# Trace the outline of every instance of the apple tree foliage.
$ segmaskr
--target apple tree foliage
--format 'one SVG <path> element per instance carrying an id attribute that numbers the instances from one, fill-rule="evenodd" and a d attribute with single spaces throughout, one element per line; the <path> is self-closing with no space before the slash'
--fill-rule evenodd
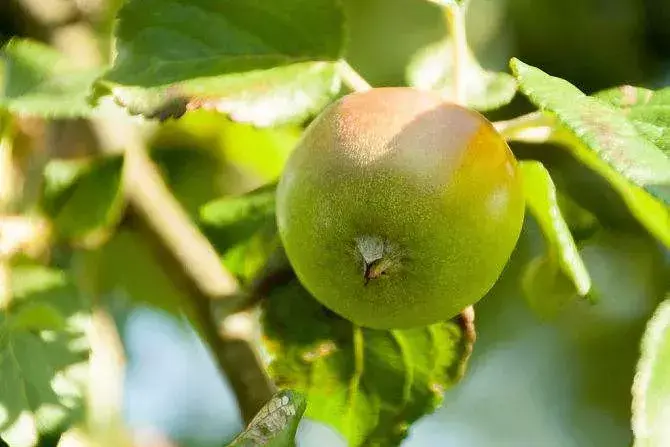
<path id="1" fill-rule="evenodd" d="M 219 319 L 252 308 L 260 311 L 261 338 L 254 343 L 267 354 L 262 366 L 278 390 L 230 446 L 292 445 L 301 416 L 329 425 L 351 446 L 399 445 L 417 420 L 435 411 L 464 374 L 474 339 L 472 321 L 463 317 L 422 328 L 388 331 L 360 328 L 322 307 L 301 287 L 282 254 L 274 222 L 274 186 L 280 169 L 259 168 L 258 159 L 271 158 L 280 168 L 307 123 L 335 98 L 366 86 L 352 77 L 352 68 L 346 61 L 348 19 L 338 0 L 127 0 L 116 14 L 113 30 L 113 57 L 106 63 L 85 66 L 42 42 L 16 38 L 3 46 L 0 99 L 0 155 L 24 153 L 26 126 L 77 119 L 92 123 L 121 122 L 118 132 L 138 126 L 147 146 L 158 147 L 185 138 L 201 146 L 220 146 L 241 168 L 255 170 L 263 183 L 211 195 L 209 155 L 193 158 L 185 151 L 152 151 L 148 162 L 159 170 L 174 199 L 241 290 L 217 311 L 205 314 Z M 130 190 L 132 146 L 87 157 L 48 157 L 27 178 L 38 185 L 27 205 L 0 201 L 0 436 L 11 446 L 34 446 L 39 434 L 60 427 L 81 426 L 88 419 L 85 388 L 91 322 L 106 297 L 120 290 L 130 298 L 188 318 L 207 342 L 213 338 L 189 292 L 163 269 L 152 245 L 139 230 Z M 508 141 L 524 144 L 524 154 L 543 152 L 551 144 L 585 173 L 601 182 L 621 216 L 644 230 L 662 253 L 670 249 L 670 88 L 654 90 L 626 85 L 587 95 L 569 82 L 515 58 L 509 62 L 509 74 L 484 69 L 461 36 L 453 33 L 417 53 L 407 66 L 407 86 L 443 92 L 448 100 L 457 82 L 467 105 L 483 113 L 502 108 L 521 95 L 534 106 L 535 112 L 493 124 Z M 601 299 L 599 264 L 593 261 L 592 238 L 606 230 L 609 216 L 581 196 L 579 179 L 533 155 L 519 158 L 527 202 L 526 230 L 539 236 L 541 249 L 518 267 L 526 302 L 541 322 L 580 318 L 573 306 L 598 307 Z M 664 446 L 670 442 L 670 303 L 660 301 L 643 337 L 632 389 L 631 428 L 636 446 Z M 467 1 L 434 0 L 434 14 L 465 15 Z"/>

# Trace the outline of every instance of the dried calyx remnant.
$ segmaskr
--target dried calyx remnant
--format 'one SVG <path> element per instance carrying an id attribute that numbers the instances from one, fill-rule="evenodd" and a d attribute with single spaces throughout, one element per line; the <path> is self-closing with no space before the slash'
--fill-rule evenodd
<path id="1" fill-rule="evenodd" d="M 372 280 L 377 279 L 399 269 L 401 264 L 400 249 L 395 245 L 380 237 L 374 236 L 363 236 L 356 239 L 356 246 L 363 259 L 363 272 L 364 284 L 366 285 Z"/>

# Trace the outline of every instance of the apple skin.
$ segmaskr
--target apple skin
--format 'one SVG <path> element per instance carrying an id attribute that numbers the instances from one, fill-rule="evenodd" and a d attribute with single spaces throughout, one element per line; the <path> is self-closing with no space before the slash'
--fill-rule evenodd
<path id="1" fill-rule="evenodd" d="M 377 89 L 348 95 L 330 105 L 310 124 L 288 161 L 277 188 L 277 224 L 287 256 L 303 286 L 323 305 L 358 325 L 378 329 L 399 329 L 423 326 L 451 318 L 483 297 L 498 279 L 516 244 L 524 217 L 522 182 L 515 158 L 504 140 L 485 117 L 474 111 L 446 102 L 435 93 L 399 87 Z"/>

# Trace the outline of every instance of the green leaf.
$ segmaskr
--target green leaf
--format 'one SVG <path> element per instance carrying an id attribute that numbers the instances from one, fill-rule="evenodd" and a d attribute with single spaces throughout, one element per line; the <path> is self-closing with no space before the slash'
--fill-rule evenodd
<path id="1" fill-rule="evenodd" d="M 299 423 L 307 405 L 305 398 L 300 394 L 290 390 L 282 390 L 274 395 L 271 399 L 259 412 L 250 423 L 246 430 L 231 443 L 229 447 L 253 447 L 257 446 L 280 447 L 294 446 L 296 433 Z"/>
<path id="2" fill-rule="evenodd" d="M 595 155 L 631 182 L 641 187 L 664 202 L 670 206 L 670 159 L 657 147 L 643 135 L 637 129 L 624 113 L 615 109 L 601 100 L 587 96 L 565 80 L 553 77 L 516 59 L 512 59 L 511 66 L 520 86 L 521 91 L 539 108 L 555 115 L 562 124 Z"/>
<path id="3" fill-rule="evenodd" d="M 2 50 L 2 56 L 5 60 L 4 88 L 0 92 L 0 107 L 4 107 L 14 113 L 56 118 L 79 117 L 90 115 L 93 110 L 88 101 L 91 86 L 100 74 L 100 70 L 83 70 L 75 67 L 56 51 L 48 46 L 34 41 L 22 39 L 12 39 Z"/>
<path id="4" fill-rule="evenodd" d="M 480 66 L 472 52 L 468 50 L 466 85 L 466 98 L 468 106 L 481 111 L 486 111 L 499 108 L 509 103 L 516 94 L 517 87 L 515 79 L 510 75 L 506 73 L 487 71 Z M 407 75 L 409 85 L 422 90 L 443 90 L 448 91 L 453 82 L 453 59 L 452 55 L 453 47 L 450 41 L 444 41 L 429 45 L 417 53 L 408 66 Z"/>
<path id="5" fill-rule="evenodd" d="M 334 63 L 326 62 L 305 62 L 264 70 L 257 70 L 246 73 L 204 78 L 182 82 L 165 87 L 146 88 L 117 86 L 110 89 L 116 101 L 127 108 L 130 113 L 163 120 L 170 118 L 179 118 L 187 111 L 201 108 L 214 110 L 229 115 L 232 120 L 264 127 L 300 122 L 319 111 L 328 104 L 339 91 L 341 84 Z"/>
<path id="6" fill-rule="evenodd" d="M 591 287 L 591 280 L 574 241 L 569 228 L 562 215 L 558 203 L 555 186 L 548 172 L 539 161 L 521 161 L 520 167 L 524 181 L 524 190 L 527 209 L 536 220 L 542 232 L 545 241 L 546 253 L 542 258 L 533 262 L 524 279 L 524 289 L 533 307 L 543 314 L 553 314 L 568 301 L 576 296 L 586 297 Z"/>
<path id="7" fill-rule="evenodd" d="M 633 216 L 646 228 L 648 232 L 668 247 L 670 247 L 670 208 L 656 199 L 641 188 L 629 182 L 575 137 L 571 134 L 564 135 L 565 131 L 559 135 L 556 141 L 564 144 L 578 160 L 604 178 L 620 196 Z"/>
<path id="8" fill-rule="evenodd" d="M 309 403 L 306 417 L 328 424 L 339 431 L 351 446 L 374 445 L 398 445 L 406 436 L 410 424 L 439 407 L 444 390 L 457 380 L 464 356 L 464 339 L 460 328 L 455 322 L 443 322 L 426 327 L 407 330 L 383 331 L 357 327 L 320 305 L 297 281 L 293 281 L 275 290 L 264 304 L 263 324 L 267 346 L 272 358 L 269 370 L 277 384 L 304 393 Z"/>
<path id="9" fill-rule="evenodd" d="M 216 229 L 219 234 L 217 246 L 224 249 L 233 245 L 238 241 L 246 239 L 256 232 L 265 224 L 274 222 L 275 217 L 275 192 L 276 184 L 270 184 L 241 196 L 227 197 L 211 202 L 201 208 L 200 217 L 201 223 L 211 229 Z"/>
<path id="10" fill-rule="evenodd" d="M 37 431 L 50 431 L 66 421 L 72 421 L 81 416 L 82 381 L 88 349 L 84 336 L 86 311 L 75 288 L 62 272 L 35 265 L 17 265 L 11 267 L 9 280 L 11 297 L 8 307 L 0 315 L 0 420 L 0 434 L 12 446 L 29 446 Z"/>
<path id="11" fill-rule="evenodd" d="M 287 160 L 300 139 L 303 129 L 297 126 L 268 129 L 260 129 L 247 124 L 230 123 L 221 134 L 221 141 L 226 159 L 237 166 L 240 170 L 266 182 L 278 181 Z"/>
<path id="12" fill-rule="evenodd" d="M 670 295 L 658 308 L 648 324 L 642 341 L 641 352 L 641 357 L 638 364 L 633 387 L 632 426 L 635 437 L 635 447 L 658 447 L 670 444 L 670 391 Z"/>
<path id="13" fill-rule="evenodd" d="M 272 252 L 279 244 L 275 221 L 275 192 L 276 184 L 270 184 L 244 195 L 224 198 L 210 203 L 201 208 L 200 221 L 206 235 L 223 256 L 224 264 L 235 274 L 245 279 L 249 279 L 261 267 Z"/>
<path id="14" fill-rule="evenodd" d="M 181 317 L 185 313 L 197 329 L 201 330 L 201 323 L 192 307 L 190 296 L 182 284 L 175 281 L 166 266 L 167 262 L 160 258 L 161 253 L 154 251 L 155 247 L 150 240 L 140 232 L 122 227 L 101 249 L 98 258 L 88 258 L 88 267 L 91 271 L 87 276 L 96 278 L 98 287 L 102 293 L 121 292 L 131 299 L 135 303 L 151 306 Z"/>
<path id="15" fill-rule="evenodd" d="M 53 220 L 54 226 L 61 236 L 70 239 L 82 238 L 95 231 L 113 226 L 122 217 L 123 197 L 121 185 L 123 165 L 123 158 L 118 156 L 97 159 L 90 163 L 53 160 L 45 167 L 42 200 L 42 208 Z"/>
<path id="16" fill-rule="evenodd" d="M 193 0 L 186 2 L 179 0 L 128 0 L 119 13 L 116 30 L 116 58 L 111 71 L 104 77 L 109 81 L 120 84 L 150 87 L 170 84 L 190 79 L 245 72 L 310 61 L 335 61 L 341 57 L 344 39 L 343 14 L 338 1 L 332 0 Z"/>
<path id="17" fill-rule="evenodd" d="M 639 132 L 667 154 L 670 154 L 670 88 L 655 91 L 647 89 L 627 85 L 595 93 L 595 97 L 622 109 L 635 126 Z"/>
<path id="18" fill-rule="evenodd" d="M 593 96 L 612 105 L 612 106 L 624 109 L 628 109 L 632 107 L 643 106 L 648 103 L 654 94 L 653 90 L 651 90 L 644 88 L 626 85 L 608 89 L 595 93 Z"/>
<path id="19" fill-rule="evenodd" d="M 43 330 L 63 330 L 66 326 L 66 321 L 57 308 L 49 304 L 43 303 L 39 303 L 26 306 L 14 315 L 12 319 L 12 330 L 19 330 L 34 331 Z"/>

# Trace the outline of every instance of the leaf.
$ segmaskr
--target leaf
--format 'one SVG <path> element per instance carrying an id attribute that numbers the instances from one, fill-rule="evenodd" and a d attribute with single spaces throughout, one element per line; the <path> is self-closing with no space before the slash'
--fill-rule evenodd
<path id="1" fill-rule="evenodd" d="M 96 69 L 79 69 L 71 64 L 55 50 L 43 44 L 28 39 L 11 39 L 2 50 L 2 55 L 5 60 L 4 87 L 0 93 L 0 107 L 5 107 L 13 113 L 55 118 L 82 117 L 88 116 L 94 111 L 87 100 L 92 85 L 101 72 Z"/>
<path id="2" fill-rule="evenodd" d="M 140 232 L 122 227 L 101 249 L 97 259 L 88 258 L 88 267 L 91 272 L 87 276 L 96 278 L 98 282 L 96 286 L 103 293 L 120 291 L 138 304 L 146 304 L 180 317 L 185 313 L 197 329 L 201 330 L 200 321 L 191 307 L 192 302 L 187 290 L 173 278 L 166 267 L 167 262 L 159 258 L 160 254 L 155 252 L 151 241 Z"/>
<path id="3" fill-rule="evenodd" d="M 333 62 L 340 58 L 343 46 L 343 13 L 337 0 L 290 0 L 279 2 L 268 0 L 245 1 L 241 0 L 199 0 L 186 3 L 178 0 L 131 0 L 120 10 L 117 31 L 117 58 L 104 83 L 119 104 L 126 106 L 131 113 L 159 119 L 178 118 L 187 111 L 201 108 L 212 109 L 228 114 L 235 120 L 261 126 L 267 126 L 298 122 L 319 111 L 340 91 L 340 80 Z M 158 8 L 162 14 L 153 14 Z"/>
<path id="4" fill-rule="evenodd" d="M 511 67 L 519 83 L 521 91 L 539 108 L 555 115 L 561 123 L 595 155 L 631 182 L 643 188 L 670 206 L 670 159 L 660 149 L 638 132 L 637 128 L 624 114 L 596 98 L 588 97 L 565 80 L 553 77 L 516 59 L 512 59 Z"/>
<path id="5" fill-rule="evenodd" d="M 300 122 L 324 108 L 340 90 L 341 83 L 334 64 L 327 62 L 305 62 L 265 70 L 185 81 L 165 87 L 144 88 L 119 86 L 110 88 L 115 100 L 132 114 L 138 114 L 162 120 L 181 117 L 187 110 L 210 109 L 229 115 L 232 120 L 264 127 Z"/>
<path id="6" fill-rule="evenodd" d="M 270 184 L 242 196 L 223 198 L 205 205 L 201 210 L 201 223 L 207 236 L 223 256 L 226 267 L 238 276 L 248 279 L 261 267 L 272 252 L 279 244 L 275 221 L 275 192 L 276 184 Z"/>
<path id="7" fill-rule="evenodd" d="M 509 103 L 516 94 L 517 87 L 515 79 L 510 75 L 506 73 L 487 71 L 480 66 L 472 52 L 468 50 L 466 85 L 466 99 L 469 106 L 480 111 L 486 111 L 499 108 Z M 417 53 L 408 66 L 407 73 L 408 83 L 413 87 L 424 90 L 448 90 L 453 82 L 453 70 L 452 45 L 450 41 L 444 41 L 429 45 Z"/>
<path id="8" fill-rule="evenodd" d="M 118 14 L 116 32 L 116 60 L 104 79 L 117 84 L 150 87 L 166 85 L 185 80 L 245 72 L 310 61 L 336 61 L 342 55 L 344 35 L 342 10 L 336 0 L 193 0 L 186 2 L 179 0 L 128 0 Z"/>
<path id="9" fill-rule="evenodd" d="M 120 219 L 123 205 L 123 196 L 121 187 L 123 163 L 123 157 L 116 156 L 103 158 L 84 164 L 77 162 L 53 160 L 45 167 L 42 200 L 42 208 L 52 218 L 56 229 L 63 238 L 74 239 L 82 238 L 95 231 L 113 226 Z"/>
<path id="10" fill-rule="evenodd" d="M 463 334 L 455 322 L 445 322 L 410 330 L 381 331 L 357 327 L 322 306 L 295 280 L 275 290 L 264 304 L 263 324 L 266 346 L 272 357 L 269 371 L 278 385 L 303 393 L 309 402 L 306 417 L 328 424 L 339 431 L 351 446 L 374 445 L 397 445 L 406 437 L 409 426 L 423 415 L 433 412 L 441 403 L 443 391 L 456 381 L 465 355 Z"/>
<path id="11" fill-rule="evenodd" d="M 250 423 L 246 430 L 231 443 L 229 447 L 253 447 L 257 446 L 280 447 L 294 446 L 296 433 L 299 423 L 307 405 L 305 397 L 291 390 L 282 390 L 274 395 L 271 399 L 259 412 Z"/>
<path id="12" fill-rule="evenodd" d="M 221 133 L 221 141 L 226 159 L 237 166 L 242 171 L 267 182 L 278 181 L 287 160 L 300 139 L 303 129 L 296 126 L 267 129 L 260 129 L 249 125 L 234 123 L 228 123 L 225 132 Z"/>
<path id="13" fill-rule="evenodd" d="M 626 85 L 595 93 L 595 97 L 623 110 L 628 118 L 635 126 L 639 132 L 667 154 L 670 154 L 670 88 L 655 91 L 647 89 Z"/>
<path id="14" fill-rule="evenodd" d="M 539 161 L 521 161 L 520 167 L 524 181 L 524 190 L 527 209 L 536 220 L 542 232 L 546 247 L 546 255 L 532 263 L 524 279 L 524 289 L 533 306 L 543 314 L 553 314 L 570 299 L 577 295 L 583 297 L 587 296 L 591 287 L 591 281 L 568 226 L 563 217 L 558 204 L 555 186 L 548 172 Z"/>
<path id="15" fill-rule="evenodd" d="M 200 217 L 201 223 L 211 229 L 216 228 L 220 234 L 217 245 L 224 249 L 233 245 L 238 241 L 247 238 L 257 231 L 267 222 L 274 222 L 275 208 L 275 192 L 276 184 L 270 184 L 241 196 L 227 197 L 209 203 L 201 208 Z"/>
<path id="16" fill-rule="evenodd" d="M 604 178 L 622 199 L 633 216 L 646 228 L 648 232 L 668 247 L 670 247 L 670 208 L 656 199 L 641 188 L 631 183 L 617 172 L 574 136 L 558 129 L 556 142 L 563 143 L 578 160 Z"/>
<path id="17" fill-rule="evenodd" d="M 12 446 L 29 445 L 31 438 L 35 438 L 37 430 L 48 431 L 65 422 L 80 417 L 82 384 L 80 380 L 87 356 L 87 344 L 84 337 L 86 311 L 75 288 L 62 272 L 35 265 L 11 266 L 9 282 L 11 298 L 9 305 L 0 315 L 0 419 L 0 434 Z"/>
<path id="18" fill-rule="evenodd" d="M 635 437 L 635 447 L 658 447 L 670 444 L 670 388 L 670 295 L 658 308 L 648 323 L 641 345 L 641 357 L 638 364 L 633 386 L 632 426 Z"/>
<path id="19" fill-rule="evenodd" d="M 12 318 L 11 325 L 13 330 L 39 331 L 40 330 L 63 330 L 66 326 L 66 321 L 57 308 L 49 304 L 43 303 L 27 305 Z"/>

